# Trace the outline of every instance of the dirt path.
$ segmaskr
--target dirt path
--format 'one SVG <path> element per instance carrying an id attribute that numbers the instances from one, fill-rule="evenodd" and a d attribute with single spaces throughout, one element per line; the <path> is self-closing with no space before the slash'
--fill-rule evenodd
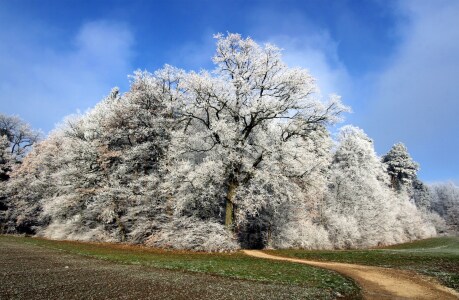
<path id="1" fill-rule="evenodd" d="M 288 261 L 298 263 L 306 264 L 332 270 L 345 275 L 355 280 L 361 286 L 364 299 L 440 299 L 444 300 L 451 299 L 459 299 L 459 293 L 443 286 L 431 279 L 410 271 L 385 268 L 344 263 L 326 262 L 322 262 L 276 256 L 267 254 L 261 251 L 253 250 L 243 250 L 245 254 L 255 257 L 275 260 Z"/>

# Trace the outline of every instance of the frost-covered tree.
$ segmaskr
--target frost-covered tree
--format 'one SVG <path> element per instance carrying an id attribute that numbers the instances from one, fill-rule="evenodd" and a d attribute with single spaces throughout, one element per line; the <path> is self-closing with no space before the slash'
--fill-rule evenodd
<path id="1" fill-rule="evenodd" d="M 304 202 L 306 179 L 309 185 L 314 186 L 314 178 L 310 175 L 325 164 L 320 155 L 321 148 L 315 148 L 313 144 L 322 142 L 326 125 L 336 122 L 342 112 L 346 110 L 336 95 L 325 102 L 318 99 L 315 93 L 317 89 L 313 79 L 306 70 L 288 67 L 282 62 L 279 48 L 268 44 L 262 47 L 249 38 L 243 39 L 239 34 L 228 34 L 227 36 L 217 35 L 217 52 L 213 59 L 216 66 L 214 72 L 187 73 L 177 88 L 181 93 L 177 100 L 178 126 L 174 129 L 169 155 L 169 178 L 167 187 L 171 192 L 177 214 L 207 220 L 222 221 L 228 229 L 237 232 L 244 231 L 243 227 L 260 221 L 263 215 L 269 219 L 279 206 L 287 202 Z M 262 230 L 257 226 L 248 231 Z"/>
<path id="2" fill-rule="evenodd" d="M 40 132 L 32 129 L 29 124 L 28 124 L 16 116 L 8 116 L 0 113 L 0 135 L 6 138 L 9 143 L 8 147 L 11 154 L 17 161 L 20 161 L 31 147 L 38 141 L 40 136 Z"/>
<path id="3" fill-rule="evenodd" d="M 414 205 L 409 202 L 408 196 L 404 193 L 397 194 L 389 188 L 389 179 L 384 167 L 374 150 L 373 143 L 361 129 L 347 125 L 340 130 L 339 143 L 330 170 L 330 188 L 327 197 L 327 218 L 326 227 L 330 234 L 330 239 L 335 246 L 340 248 L 363 247 L 395 243 L 433 234 L 433 227 L 424 225 L 424 220 Z"/>
<path id="4" fill-rule="evenodd" d="M 393 222 L 394 216 L 391 212 L 388 200 L 390 193 L 385 187 L 383 167 L 374 151 L 372 140 L 360 129 L 352 126 L 345 126 L 340 131 L 338 145 L 330 170 L 330 189 L 327 203 L 328 215 L 327 227 L 331 234 L 331 239 L 335 246 L 342 248 L 373 246 L 381 242 L 387 243 L 387 234 L 390 229 L 389 224 Z"/>
<path id="5" fill-rule="evenodd" d="M 393 146 L 387 154 L 383 156 L 382 160 L 387 166 L 387 171 L 390 176 L 392 189 L 400 190 L 403 188 L 410 188 L 413 181 L 416 177 L 416 174 L 420 166 L 412 159 L 403 143 L 398 143 Z"/>
<path id="6" fill-rule="evenodd" d="M 52 238 L 67 238 L 87 240 L 102 240 L 143 242 L 158 226 L 158 218 L 162 218 L 163 212 L 157 184 L 161 181 L 158 172 L 160 162 L 168 143 L 168 119 L 171 115 L 164 101 L 171 98 L 169 90 L 172 80 L 167 73 L 171 68 L 156 72 L 156 76 L 140 72 L 134 74 L 130 91 L 121 96 L 116 89 L 92 110 L 81 116 L 68 119 L 63 129 L 63 150 L 59 160 L 60 165 L 65 166 L 56 172 L 56 178 L 58 182 L 57 193 L 52 197 L 43 201 L 43 217 L 51 219 L 50 224 L 39 233 Z"/>
<path id="7" fill-rule="evenodd" d="M 418 208 L 426 210 L 430 210 L 432 199 L 432 195 L 430 190 L 427 184 L 424 183 L 416 177 L 413 180 L 412 185 L 411 196 L 413 200 L 413 201 L 416 205 Z"/>
<path id="8" fill-rule="evenodd" d="M 399 192 L 403 194 L 407 194 L 411 200 L 419 209 L 423 213 L 426 220 L 430 220 L 439 225 L 435 227 L 440 231 L 443 231 L 444 226 L 441 221 L 438 221 L 438 217 L 431 211 L 430 206 L 432 199 L 432 195 L 429 187 L 420 180 L 417 176 L 417 172 L 419 169 L 419 164 L 414 161 L 409 154 L 406 147 L 402 143 L 398 143 L 391 148 L 391 150 L 381 159 L 387 168 L 387 172 L 390 177 L 391 187 Z"/>
<path id="9" fill-rule="evenodd" d="M 435 184 L 430 186 L 432 194 L 432 201 L 431 205 L 432 209 L 442 217 L 443 217 L 449 230 L 455 233 L 459 233 L 459 187 L 451 182 L 446 183 Z"/>
<path id="10" fill-rule="evenodd" d="M 2 135 L 1 137 L 0 135 L 0 182 L 3 182 L 9 179 L 10 173 L 12 171 L 14 163 L 14 158 L 10 150 L 10 144 L 6 135 Z"/>
<path id="11" fill-rule="evenodd" d="M 242 247 L 305 248 L 309 249 L 363 247 L 399 242 L 426 236 L 432 233 L 428 223 L 435 220 L 435 215 L 423 215 L 409 199 L 407 189 L 391 190 L 387 167 L 375 154 L 371 140 L 359 128 L 347 127 L 341 130 L 338 147 L 334 153 L 328 126 L 339 121 L 341 113 L 347 110 L 336 95 L 327 100 L 318 97 L 314 79 L 303 69 L 287 67 L 282 61 L 280 49 L 272 45 L 260 46 L 251 39 L 235 34 L 217 35 L 217 50 L 213 60 L 216 66 L 214 71 L 187 72 L 167 65 L 154 73 L 139 70 L 132 75 L 130 90 L 122 94 L 116 88 L 96 106 L 82 115 L 70 116 L 44 141 L 40 143 L 24 158 L 29 146 L 27 126 L 14 132 L 11 119 L 5 118 L 0 145 L 0 175 L 9 180 L 0 191 L 10 199 L 3 228 L 10 232 L 27 232 L 50 238 L 141 243 L 156 247 L 210 251 L 232 250 Z M 405 184 L 409 180 L 416 184 L 416 178 L 406 170 L 396 169 L 413 162 L 401 148 L 387 156 L 393 172 L 402 172 L 396 178 Z M 415 201 L 420 207 L 425 201 L 416 195 Z"/>
<path id="12" fill-rule="evenodd" d="M 5 231 L 6 229 L 6 223 L 8 219 L 7 214 L 10 204 L 10 200 L 7 191 L 7 182 L 9 179 L 13 170 L 20 165 L 23 158 L 27 152 L 38 141 L 40 134 L 38 131 L 31 129 L 30 125 L 23 121 L 18 117 L 14 116 L 10 116 L 0 113 L 0 232 Z"/>
<path id="13" fill-rule="evenodd" d="M 7 213 L 7 218 L 8 222 L 5 227 L 5 232 L 30 233 L 35 233 L 36 229 L 47 224 L 47 220 L 41 217 L 43 199 L 51 197 L 55 194 L 57 190 L 55 174 L 60 168 L 58 157 L 62 154 L 62 136 L 57 132 L 53 132 L 47 139 L 35 145 L 31 152 L 24 158 L 20 166 L 15 169 L 12 173 L 6 189 L 10 206 Z"/>
<path id="14" fill-rule="evenodd" d="M 6 181 L 10 178 L 10 174 L 13 168 L 14 160 L 9 149 L 9 142 L 6 136 L 2 135 L 0 138 L 0 233 L 6 231 L 6 223 L 7 221 L 6 212 L 8 209 L 7 197 L 6 188 Z"/>

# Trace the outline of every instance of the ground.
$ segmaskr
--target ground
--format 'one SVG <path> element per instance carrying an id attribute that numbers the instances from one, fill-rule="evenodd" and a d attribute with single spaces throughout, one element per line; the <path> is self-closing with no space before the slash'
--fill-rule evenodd
<path id="1" fill-rule="evenodd" d="M 287 261 L 315 266 L 336 271 L 352 278 L 359 284 L 362 289 L 364 299 L 373 300 L 410 299 L 427 300 L 437 300 L 435 299 L 450 300 L 459 299 L 459 293 L 443 286 L 431 278 L 420 275 L 412 271 L 353 264 L 330 262 L 320 262 L 294 258 L 284 257 L 268 254 L 261 251 L 253 250 L 244 250 L 245 254 L 255 257 L 281 261 Z"/>
<path id="2" fill-rule="evenodd" d="M 373 299 L 459 299 L 459 237 L 447 237 L 430 239 L 378 249 L 343 251 L 280 250 L 227 253 L 200 253 L 181 251 L 167 251 L 138 246 L 102 243 L 80 243 L 11 236 L 0 236 L 0 299 L 113 299 L 261 299 Z M 309 266 L 304 263 L 326 269 L 321 269 Z M 246 254 L 258 256 L 252 258 Z M 443 287 L 439 282 L 451 288 Z"/>
<path id="3" fill-rule="evenodd" d="M 360 291 L 352 281 L 335 273 L 311 267 L 283 262 L 273 262 L 262 259 L 248 257 L 241 253 L 225 254 L 210 254 L 153 250 L 147 248 L 118 245 L 50 241 L 41 239 L 6 236 L 0 236 L 0 299 L 188 299 L 325 299 L 360 299 Z"/>

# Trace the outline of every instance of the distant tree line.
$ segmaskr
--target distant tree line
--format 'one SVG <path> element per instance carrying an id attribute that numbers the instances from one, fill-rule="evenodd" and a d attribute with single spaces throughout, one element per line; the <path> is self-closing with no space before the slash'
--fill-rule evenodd
<path id="1" fill-rule="evenodd" d="M 213 71 L 187 72 L 167 65 L 154 73 L 137 71 L 131 78 L 131 89 L 122 95 L 117 88 L 86 114 L 70 116 L 43 140 L 38 142 L 39 134 L 18 118 L 0 115 L 0 230 L 4 233 L 26 233 L 56 239 L 140 243 L 156 247 L 213 251 L 233 250 L 239 248 L 302 248 L 311 249 L 334 248 L 347 249 L 399 243 L 458 229 L 459 209 L 459 188 L 452 184 L 426 185 L 417 178 L 418 164 L 413 161 L 403 144 L 396 144 L 382 159 L 375 153 L 372 140 L 358 127 L 344 126 L 334 141 L 328 127 L 337 123 L 348 109 L 336 95 L 324 100 L 317 96 L 315 80 L 306 70 L 285 66 L 279 48 L 269 44 L 262 46 L 237 34 L 216 35 L 217 50 L 213 60 L 216 67 Z"/>

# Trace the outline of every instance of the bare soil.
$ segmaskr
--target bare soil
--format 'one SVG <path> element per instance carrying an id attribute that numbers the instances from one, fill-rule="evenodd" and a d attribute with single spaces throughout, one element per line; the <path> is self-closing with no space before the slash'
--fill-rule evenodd
<path id="1" fill-rule="evenodd" d="M 353 279 L 361 286 L 364 299 L 378 300 L 381 299 L 440 299 L 444 300 L 453 299 L 459 299 L 459 293 L 453 290 L 443 286 L 433 279 L 423 276 L 411 271 L 361 265 L 353 264 L 329 262 L 321 262 L 299 259 L 283 257 L 267 254 L 261 251 L 253 250 L 243 250 L 245 254 L 256 257 L 274 260 L 287 261 L 310 265 L 336 271 Z"/>
<path id="2" fill-rule="evenodd" d="M 119 264 L 38 246 L 5 240 L 0 240 L 0 299 L 151 299 L 232 299 L 318 299 L 308 289 L 302 286 L 286 285 L 235 279 L 189 272 L 173 271 L 144 266 Z"/>

